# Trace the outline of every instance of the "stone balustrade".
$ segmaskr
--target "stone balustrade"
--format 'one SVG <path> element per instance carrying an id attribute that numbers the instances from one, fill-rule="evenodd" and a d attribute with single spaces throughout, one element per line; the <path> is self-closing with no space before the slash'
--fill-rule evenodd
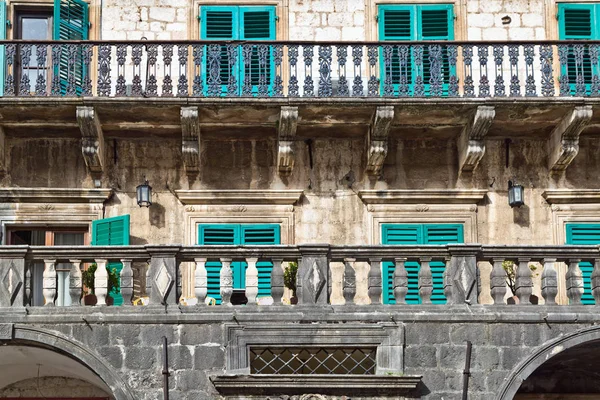
<path id="1" fill-rule="evenodd" d="M 57 263 L 67 263 L 71 265 L 68 290 L 72 306 L 80 306 L 83 291 L 81 267 L 86 263 L 96 263 L 98 267 L 95 272 L 95 291 L 98 305 L 105 305 L 109 288 L 107 266 L 109 262 L 119 262 L 123 265 L 120 275 L 120 290 L 126 307 L 131 305 L 134 293 L 132 264 L 136 262 L 146 266 L 146 304 L 163 306 L 176 305 L 180 302 L 183 273 L 182 263 L 190 263 L 195 266 L 194 292 L 199 306 L 204 306 L 208 292 L 207 262 L 219 262 L 221 266 L 219 273 L 221 305 L 230 305 L 233 292 L 232 262 L 247 262 L 245 295 L 248 305 L 262 304 L 258 299 L 258 262 L 270 262 L 273 266 L 270 278 L 273 305 L 283 304 L 284 284 L 282 264 L 290 262 L 298 262 L 297 285 L 298 303 L 304 305 L 332 305 L 333 287 L 341 287 L 339 297 L 344 299 L 346 304 L 364 304 L 357 300 L 357 263 L 367 264 L 367 294 L 371 304 L 382 304 L 383 290 L 392 290 L 396 305 L 405 305 L 410 281 L 417 282 L 419 303 L 431 304 L 435 283 L 431 265 L 443 266 L 442 287 L 446 305 L 477 304 L 482 295 L 488 291 L 495 305 L 507 303 L 507 270 L 505 262 L 509 262 L 513 271 L 515 294 L 520 305 L 529 305 L 533 287 L 531 263 L 541 264 L 541 293 L 546 305 L 556 304 L 559 276 L 557 263 L 566 263 L 566 295 L 570 304 L 580 304 L 584 292 L 583 277 L 579 264 L 586 261 L 593 265 L 590 289 L 596 303 L 600 305 L 600 246 L 506 246 L 473 244 L 434 246 L 332 246 L 325 243 L 293 246 L 193 246 L 163 245 L 94 247 L 88 246 L 0 246 L 0 307 L 20 307 L 30 305 L 34 285 L 41 285 L 46 306 L 54 306 L 57 293 Z M 43 282 L 33 282 L 31 265 L 44 262 Z M 484 262 L 492 265 L 488 287 L 482 286 L 481 272 Z M 343 265 L 340 282 L 333 282 L 332 269 L 337 262 Z M 393 266 L 393 277 L 385 276 L 382 262 Z M 405 265 L 419 265 L 409 273 Z"/>

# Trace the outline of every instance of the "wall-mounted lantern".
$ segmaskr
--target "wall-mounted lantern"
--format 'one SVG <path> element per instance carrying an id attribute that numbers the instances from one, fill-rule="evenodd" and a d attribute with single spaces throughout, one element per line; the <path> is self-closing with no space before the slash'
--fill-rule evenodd
<path id="1" fill-rule="evenodd" d="M 136 187 L 137 203 L 140 207 L 150 207 L 152 204 L 151 198 L 152 194 L 152 188 L 149 183 L 146 179 L 144 183 Z"/>
<path id="2" fill-rule="evenodd" d="M 517 184 L 512 181 L 508 181 L 508 196 L 509 204 L 511 208 L 524 206 L 524 189 L 522 185 Z"/>

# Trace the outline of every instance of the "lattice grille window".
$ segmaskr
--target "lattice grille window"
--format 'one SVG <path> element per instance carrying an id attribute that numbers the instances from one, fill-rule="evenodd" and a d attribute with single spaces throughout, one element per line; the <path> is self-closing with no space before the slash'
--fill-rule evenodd
<path id="1" fill-rule="evenodd" d="M 271 347 L 266 348 L 256 347 L 250 347 L 250 369 L 252 374 L 329 374 L 352 375 L 374 375 L 376 367 L 376 348 L 353 347 L 349 348 L 327 347 L 296 348 L 290 347 L 281 348 Z"/>

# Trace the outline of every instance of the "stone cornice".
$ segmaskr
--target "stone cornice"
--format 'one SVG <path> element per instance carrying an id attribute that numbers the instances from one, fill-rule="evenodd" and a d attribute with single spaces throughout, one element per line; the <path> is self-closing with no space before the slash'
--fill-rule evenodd
<path id="1" fill-rule="evenodd" d="M 363 190 L 358 192 L 359 196 L 365 204 L 416 204 L 420 203 L 427 204 L 477 204 L 485 198 L 487 191 L 478 189 L 441 189 L 439 190 Z"/>
<path id="2" fill-rule="evenodd" d="M 175 192 L 180 201 L 185 205 L 197 205 L 236 204 L 253 205 L 251 204 L 266 205 L 293 205 L 299 200 L 303 193 L 303 190 L 176 190 Z"/>
<path id="3" fill-rule="evenodd" d="M 112 189 L 92 189 L 70 188 L 29 188 L 13 187 L 11 188 L 0 188 L 0 203 L 12 203 L 16 202 L 33 203 L 102 203 L 110 198 L 112 194 Z"/>
<path id="4" fill-rule="evenodd" d="M 302 394 L 315 393 L 333 395 L 353 395 L 373 396 L 384 395 L 392 393 L 397 394 L 410 392 L 416 389 L 421 380 L 421 376 L 366 375 L 270 375 L 224 375 L 214 376 L 210 378 L 215 387 L 221 394 L 228 395 L 267 394 Z"/>
<path id="5" fill-rule="evenodd" d="M 569 189 L 551 189 L 543 192 L 542 196 L 543 196 L 549 204 L 561 204 L 584 203 L 600 203 L 600 189 L 577 189 L 573 190 Z"/>

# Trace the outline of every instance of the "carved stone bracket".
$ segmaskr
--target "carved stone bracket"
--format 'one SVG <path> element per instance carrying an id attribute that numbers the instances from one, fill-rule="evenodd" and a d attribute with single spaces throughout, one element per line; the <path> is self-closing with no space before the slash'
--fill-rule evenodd
<path id="1" fill-rule="evenodd" d="M 458 148 L 459 154 L 459 170 L 469 172 L 475 169 L 485 153 L 485 137 L 492 123 L 495 116 L 495 108 L 490 106 L 479 106 L 477 109 L 473 118 L 464 128 L 459 138 Z"/>
<path id="2" fill-rule="evenodd" d="M 368 153 L 368 159 L 366 169 L 367 174 L 374 175 L 379 175 L 388 152 L 388 141 L 389 131 L 394 115 L 394 106 L 378 106 L 372 122 L 369 134 Z"/>
<path id="3" fill-rule="evenodd" d="M 287 176 L 292 173 L 295 162 L 294 140 L 296 135 L 298 116 L 298 107 L 286 106 L 281 107 L 278 129 L 278 168 L 280 175 Z"/>
<path id="4" fill-rule="evenodd" d="M 590 121 L 593 113 L 592 106 L 579 106 L 568 112 L 557 126 L 556 126 L 551 135 L 548 143 L 549 165 L 550 170 L 555 171 L 565 170 L 577 155 L 579 150 L 579 138 L 580 134 Z"/>
<path id="5" fill-rule="evenodd" d="M 198 107 L 182 107 L 180 113 L 182 132 L 182 154 L 185 170 L 189 177 L 197 175 L 199 171 L 200 145 L 200 135 L 199 112 Z"/>
<path id="6" fill-rule="evenodd" d="M 83 106 L 78 106 L 76 110 L 76 116 L 82 135 L 82 153 L 86 164 L 91 174 L 97 179 L 102 175 L 104 164 L 104 140 L 103 133 L 99 119 L 93 107 Z"/>

